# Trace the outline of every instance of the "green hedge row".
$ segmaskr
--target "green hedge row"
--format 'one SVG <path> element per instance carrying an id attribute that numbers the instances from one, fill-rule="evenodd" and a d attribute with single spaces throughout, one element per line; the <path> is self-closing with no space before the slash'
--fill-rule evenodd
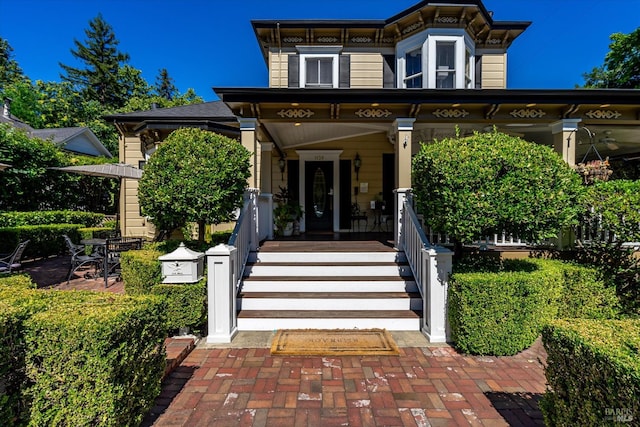
<path id="1" fill-rule="evenodd" d="M 74 224 L 81 224 L 85 227 L 92 227 L 96 226 L 102 222 L 105 215 L 97 213 L 78 211 L 43 211 L 21 212 L 11 211 L 13 212 L 4 212 L 0 213 L 0 227 L 12 227 L 28 225 Z"/>
<path id="2" fill-rule="evenodd" d="M 81 291 L 69 292 L 24 289 L 25 283 L 19 281 L 13 284 L 2 281 L 0 286 L 0 327 L 3 333 L 0 339 L 0 373 L 6 386 L 0 388 L 0 425 L 29 425 L 36 426 L 61 425 L 138 426 L 160 392 L 160 383 L 165 367 L 165 355 L 163 343 L 166 334 L 164 313 L 166 305 L 157 297 L 138 297 Z"/>
<path id="3" fill-rule="evenodd" d="M 578 425 L 582 426 L 637 425 L 640 421 L 640 320 L 594 320 L 572 319 L 555 321 L 545 327 L 542 332 L 543 342 L 548 355 L 545 371 L 548 385 L 548 389 L 540 403 L 546 425 Z"/>
<path id="4" fill-rule="evenodd" d="M 200 330 L 206 321 L 207 281 L 205 277 L 197 283 L 191 284 L 162 284 L 161 263 L 157 258 L 165 253 L 156 249 L 145 249 L 138 251 L 131 251 L 121 254 L 121 261 L 122 275 L 125 286 L 126 293 L 133 295 L 143 295 L 148 294 L 161 296 L 167 304 L 167 327 L 171 332 L 183 327 L 187 327 L 193 330 Z M 151 245 L 152 248 L 158 245 Z"/>
<path id="5" fill-rule="evenodd" d="M 24 252 L 23 259 L 32 258 L 43 258 L 64 253 L 66 252 L 67 248 L 62 236 L 66 234 L 76 243 L 85 238 L 97 237 L 103 233 L 107 233 L 109 229 L 96 227 L 92 228 L 86 228 L 81 224 L 52 224 L 48 225 L 30 225 L 0 228 L 0 253 L 11 253 L 20 241 L 30 240 Z"/>
<path id="6" fill-rule="evenodd" d="M 616 315 L 616 299 L 614 290 L 606 287 L 595 270 L 551 260 L 528 259 L 524 260 L 506 260 L 501 265 L 500 271 L 473 273 L 453 273 L 449 286 L 449 318 L 453 340 L 457 349 L 472 354 L 512 355 L 530 346 L 540 334 L 543 326 L 560 315 L 566 317 L 610 318 Z"/>

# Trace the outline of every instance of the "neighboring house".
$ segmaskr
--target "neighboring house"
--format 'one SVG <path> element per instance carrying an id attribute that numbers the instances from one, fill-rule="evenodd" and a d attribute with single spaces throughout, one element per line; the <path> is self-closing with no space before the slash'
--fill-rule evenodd
<path id="1" fill-rule="evenodd" d="M 94 133 L 87 127 L 57 128 L 35 129 L 20 120 L 11 114 L 10 107 L 10 100 L 5 98 L 4 102 L 3 113 L 0 117 L 0 123 L 7 123 L 17 128 L 23 129 L 27 132 L 29 136 L 51 141 L 63 150 L 89 156 L 103 156 L 111 159 L 112 155 L 108 150 L 100 141 Z"/>
<path id="2" fill-rule="evenodd" d="M 105 117 L 106 121 L 114 122 L 120 134 L 119 149 L 121 162 L 143 168 L 146 161 L 164 139 L 173 131 L 180 128 L 193 127 L 211 131 L 236 139 L 240 136 L 237 119 L 228 107 L 220 101 L 167 108 L 157 108 L 147 111 L 118 114 Z M 138 181 L 125 179 L 122 183 L 121 192 L 121 229 L 123 235 L 153 238 L 155 233 L 155 227 L 141 213 L 137 197 Z"/>
<path id="3" fill-rule="evenodd" d="M 451 0 L 446 2 L 424 1 L 385 20 L 261 20 L 251 22 L 269 74 L 269 88 L 214 88 L 222 102 L 109 116 L 121 132 L 120 161 L 136 165 L 147 158 L 173 128 L 185 126 L 197 126 L 237 137 L 253 154 L 253 175 L 249 186 L 263 193 L 275 193 L 285 185 L 305 209 L 300 231 L 352 231 L 352 211 L 354 202 L 372 219 L 371 201 L 384 200 L 387 214 L 393 217 L 394 189 L 411 187 L 411 159 L 422 143 L 455 135 L 457 127 L 462 135 L 498 129 L 536 143 L 551 146 L 571 165 L 581 161 L 593 142 L 602 157 L 637 158 L 640 151 L 640 91 L 595 89 L 539 90 L 511 90 L 507 88 L 507 51 L 531 23 L 495 20 L 480 0 Z M 144 225 L 137 206 L 135 188 L 127 188 L 123 233 L 138 235 Z"/>

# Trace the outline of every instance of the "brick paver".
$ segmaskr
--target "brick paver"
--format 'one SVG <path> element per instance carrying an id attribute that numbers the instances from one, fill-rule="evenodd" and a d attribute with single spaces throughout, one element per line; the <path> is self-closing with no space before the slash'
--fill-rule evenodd
<path id="1" fill-rule="evenodd" d="M 162 394 L 143 425 L 151 426 L 345 426 L 443 426 L 470 425 L 474 426 L 543 425 L 537 402 L 546 388 L 543 367 L 546 355 L 539 341 L 531 349 L 512 357 L 485 357 L 460 355 L 449 347 L 401 348 L 399 356 L 304 357 L 271 356 L 267 348 L 238 349 L 234 348 L 196 348 L 164 382 Z"/>

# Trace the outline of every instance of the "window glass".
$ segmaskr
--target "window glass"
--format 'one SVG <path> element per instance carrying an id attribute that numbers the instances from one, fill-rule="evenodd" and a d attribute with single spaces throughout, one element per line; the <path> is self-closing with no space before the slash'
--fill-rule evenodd
<path id="1" fill-rule="evenodd" d="M 455 42 L 436 42 L 436 88 L 455 88 Z"/>
<path id="2" fill-rule="evenodd" d="M 308 58 L 306 61 L 306 86 L 325 87 L 333 87 L 333 58 Z"/>
<path id="3" fill-rule="evenodd" d="M 422 53 L 421 48 L 413 51 L 406 53 L 405 58 L 405 84 L 406 88 L 422 88 Z"/>

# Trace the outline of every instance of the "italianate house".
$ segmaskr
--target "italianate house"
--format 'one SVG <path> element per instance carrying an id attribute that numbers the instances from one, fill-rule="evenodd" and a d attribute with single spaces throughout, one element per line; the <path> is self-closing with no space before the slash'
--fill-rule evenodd
<path id="1" fill-rule="evenodd" d="M 209 342 L 227 341 L 239 330 L 272 330 L 285 327 L 383 327 L 389 329 L 421 329 L 431 341 L 446 341 L 446 284 L 451 254 L 429 243 L 411 206 L 411 161 L 421 144 L 448 137 L 497 130 L 554 148 L 570 166 L 598 155 L 635 162 L 640 156 L 640 92 L 635 90 L 577 89 L 555 90 L 513 90 L 507 88 L 508 60 L 508 50 L 529 27 L 529 22 L 496 20 L 480 0 L 450 0 L 443 2 L 425 0 L 385 20 L 257 20 L 252 22 L 258 46 L 256 53 L 264 56 L 270 87 L 250 88 L 213 87 L 221 101 L 197 105 L 109 116 L 120 132 L 120 160 L 137 166 L 146 160 L 173 129 L 186 126 L 202 128 L 234 137 L 253 154 L 247 201 L 230 244 L 207 253 L 210 258 L 239 256 L 230 265 L 235 274 L 220 273 L 225 261 L 209 263 Z M 274 229 L 274 197 L 283 190 L 302 209 L 298 230 L 308 244 L 307 255 L 298 257 L 303 263 L 320 262 L 308 286 L 324 292 L 325 297 L 309 296 L 301 302 L 287 297 L 261 307 L 259 302 L 273 296 L 264 292 L 300 292 L 303 266 L 292 266 L 295 257 L 289 253 L 286 262 L 265 253 L 268 242 L 284 230 Z M 372 252 L 361 259 L 352 254 L 333 257 L 320 253 L 320 246 L 307 242 L 381 232 L 396 252 L 390 260 Z M 123 235 L 153 236 L 153 227 L 140 212 L 137 202 L 137 181 L 126 181 L 121 204 Z M 329 308 L 321 306 L 329 293 L 346 289 L 353 291 L 358 285 L 345 279 L 359 274 L 368 287 L 366 293 L 407 291 L 406 310 L 416 316 L 409 321 L 391 301 L 358 297 L 346 301 L 332 296 Z M 381 287 L 392 274 L 399 275 L 401 289 Z M 257 270 L 288 262 L 285 269 L 266 273 Z M 248 297 L 251 289 L 263 289 L 259 296 Z M 389 271 L 382 268 L 390 261 L 398 263 Z M 232 290 L 218 283 L 221 274 Z M 300 317 L 301 306 L 311 311 Z M 381 269 L 373 271 L 375 261 Z"/>

